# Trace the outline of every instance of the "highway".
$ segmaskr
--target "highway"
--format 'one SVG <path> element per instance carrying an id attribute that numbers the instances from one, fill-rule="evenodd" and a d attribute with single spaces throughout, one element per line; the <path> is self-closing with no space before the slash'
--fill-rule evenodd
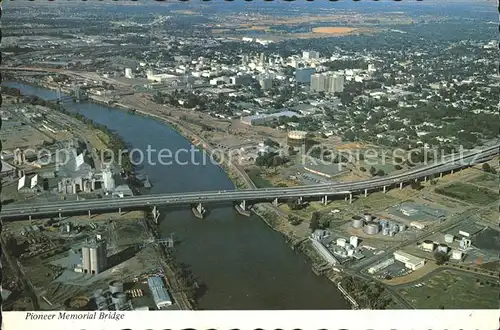
<path id="1" fill-rule="evenodd" d="M 347 196 L 367 190 L 373 190 L 402 183 L 477 164 L 498 154 L 500 143 L 480 150 L 476 150 L 463 155 L 460 159 L 448 160 L 414 169 L 406 172 L 389 176 L 353 182 L 325 184 L 310 186 L 304 186 L 280 188 L 254 189 L 217 191 L 193 192 L 169 194 L 160 194 L 109 199 L 102 199 L 78 201 L 61 201 L 50 203 L 35 203 L 27 205 L 11 204 L 4 207 L 0 213 L 0 217 L 4 220 L 22 218 L 46 216 L 51 216 L 61 214 L 69 215 L 91 211 L 96 212 L 103 212 L 120 209 L 124 210 L 166 205 L 187 205 L 201 203 L 256 201 L 270 201 L 276 199 L 296 197 L 310 198 L 315 197 L 322 198 L 326 196 Z"/>

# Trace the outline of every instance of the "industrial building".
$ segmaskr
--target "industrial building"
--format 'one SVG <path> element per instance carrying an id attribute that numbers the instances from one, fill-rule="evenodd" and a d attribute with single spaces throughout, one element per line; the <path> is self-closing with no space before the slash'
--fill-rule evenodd
<path id="1" fill-rule="evenodd" d="M 147 280 L 149 288 L 153 296 L 153 299 L 158 309 L 161 309 L 172 305 L 172 301 L 168 292 L 164 285 L 162 277 L 157 276 L 148 278 Z"/>
<path id="2" fill-rule="evenodd" d="M 336 258 L 334 256 L 322 243 L 314 239 L 311 239 L 313 247 L 317 250 L 320 255 L 331 265 L 335 265 L 340 264 L 339 260 Z"/>
<path id="3" fill-rule="evenodd" d="M 133 73 L 131 68 L 125 68 L 125 77 L 129 79 L 133 79 L 134 77 Z"/>
<path id="4" fill-rule="evenodd" d="M 83 273 L 94 274 L 99 274 L 107 268 L 107 246 L 106 241 L 99 238 L 88 241 L 84 243 L 81 250 L 82 268 Z"/>
<path id="5" fill-rule="evenodd" d="M 395 263 L 395 259 L 394 258 L 390 258 L 388 259 L 383 261 L 370 267 L 368 270 L 368 273 L 373 274 L 378 272 L 381 270 L 382 270 Z"/>
<path id="6" fill-rule="evenodd" d="M 178 77 L 178 76 L 170 74 L 165 73 L 163 74 L 155 74 L 154 75 L 153 70 L 148 70 L 146 74 L 147 80 L 160 83 L 171 81 L 171 82 L 179 78 Z"/>
<path id="7" fill-rule="evenodd" d="M 400 250 L 399 250 L 395 252 L 394 253 L 394 259 L 401 262 L 405 264 L 405 267 L 414 271 L 422 267 L 425 263 L 425 259 L 419 258 L 409 254 Z"/>

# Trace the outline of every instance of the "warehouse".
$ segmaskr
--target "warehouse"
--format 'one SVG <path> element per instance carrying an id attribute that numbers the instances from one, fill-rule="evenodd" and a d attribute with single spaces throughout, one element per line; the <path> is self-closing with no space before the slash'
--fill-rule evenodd
<path id="1" fill-rule="evenodd" d="M 151 292 L 153 296 L 154 301 L 158 309 L 161 309 L 172 305 L 172 301 L 164 285 L 162 278 L 158 276 L 148 278 L 148 285 Z"/>
<path id="2" fill-rule="evenodd" d="M 395 253 L 394 251 L 394 256 L 395 260 L 399 261 L 405 264 L 405 267 L 410 269 L 412 270 L 416 270 L 422 267 L 425 263 L 425 259 L 419 258 L 402 251 L 396 251 Z"/>

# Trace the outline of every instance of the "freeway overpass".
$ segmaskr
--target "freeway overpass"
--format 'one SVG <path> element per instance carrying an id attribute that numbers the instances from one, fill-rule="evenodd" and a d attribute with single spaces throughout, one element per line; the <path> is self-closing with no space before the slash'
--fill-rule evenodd
<path id="1" fill-rule="evenodd" d="M 500 143 L 486 148 L 469 152 L 459 158 L 450 159 L 390 176 L 352 182 L 281 188 L 255 189 L 218 191 L 193 192 L 170 194 L 159 194 L 111 199 L 104 199 L 77 201 L 64 201 L 49 203 L 35 203 L 27 205 L 7 205 L 0 211 L 0 217 L 4 220 L 38 217 L 44 217 L 79 214 L 83 213 L 116 211 L 151 208 L 156 212 L 156 207 L 164 205 L 195 205 L 200 213 L 204 212 L 202 204 L 221 202 L 237 202 L 238 207 L 243 210 L 247 209 L 248 203 L 253 203 L 265 201 L 271 201 L 275 203 L 284 198 L 319 198 L 326 204 L 329 198 L 344 197 L 352 202 L 353 194 L 363 193 L 366 197 L 368 191 L 383 189 L 384 193 L 387 188 L 399 185 L 400 189 L 406 183 L 418 180 L 425 180 L 429 177 L 465 168 L 492 158 L 499 153 Z"/>

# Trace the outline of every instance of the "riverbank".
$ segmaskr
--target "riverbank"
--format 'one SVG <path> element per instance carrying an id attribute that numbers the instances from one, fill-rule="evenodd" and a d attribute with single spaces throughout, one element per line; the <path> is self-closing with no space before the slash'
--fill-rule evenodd
<path id="1" fill-rule="evenodd" d="M 335 285 L 324 278 L 313 275 L 309 261 L 304 255 L 298 256 L 298 248 L 292 253 L 294 238 L 286 228 L 292 228 L 287 218 L 269 204 L 260 204 L 255 207 L 260 218 L 252 216 L 246 221 L 239 216 L 234 218 L 234 210 L 211 209 L 211 221 L 201 221 L 191 219 L 191 212 L 168 210 L 158 229 L 162 236 L 174 232 L 178 233 L 180 244 L 175 253 L 179 260 L 193 266 L 193 270 L 209 287 L 208 293 L 201 298 L 199 304 L 201 309 L 220 308 L 241 308 L 245 309 L 264 308 L 318 309 L 347 308 Z M 107 106 L 108 110 L 98 106 L 89 106 L 90 102 L 81 102 L 85 104 L 72 103 L 67 106 L 98 122 L 108 125 L 136 148 L 145 148 L 150 145 L 157 150 L 164 148 L 190 148 L 185 142 L 181 142 L 180 136 L 185 136 L 184 141 L 197 142 L 201 149 L 210 150 L 210 145 L 191 130 L 193 124 L 186 124 L 170 115 L 168 108 L 152 104 L 148 104 L 141 109 L 150 109 L 153 113 L 146 111 L 131 113 L 130 108 L 123 108 L 118 111 L 116 106 Z M 198 189 L 228 189 L 227 183 L 211 184 L 221 180 L 227 182 L 227 168 L 219 166 L 223 171 L 216 171 L 213 166 L 192 167 L 188 166 L 170 166 L 166 177 L 165 168 L 146 164 L 143 169 L 153 181 L 153 193 L 180 191 L 192 191 Z M 195 257 L 201 253 L 216 256 L 220 261 L 221 255 L 228 266 L 222 273 L 204 258 Z M 252 182 L 246 178 L 246 172 L 234 167 L 230 175 L 233 182 L 237 179 L 241 182 L 240 187 L 252 187 Z M 283 283 L 293 286 L 297 289 L 292 292 L 281 287 Z M 140 118 L 133 119 L 135 115 L 155 119 L 150 122 Z M 249 290 L 258 292 L 258 296 L 248 295 Z M 246 268 L 252 266 L 244 272 L 238 270 L 242 268 Z M 143 131 L 149 132 L 145 135 L 137 135 Z M 169 128 L 157 123 L 167 123 Z M 45 97 L 52 99 L 52 92 Z M 259 274 L 268 273 L 263 279 Z M 262 298 L 269 296 L 264 302 Z M 318 296 L 318 291 L 324 294 Z M 209 234 L 211 239 L 207 240 Z"/>

